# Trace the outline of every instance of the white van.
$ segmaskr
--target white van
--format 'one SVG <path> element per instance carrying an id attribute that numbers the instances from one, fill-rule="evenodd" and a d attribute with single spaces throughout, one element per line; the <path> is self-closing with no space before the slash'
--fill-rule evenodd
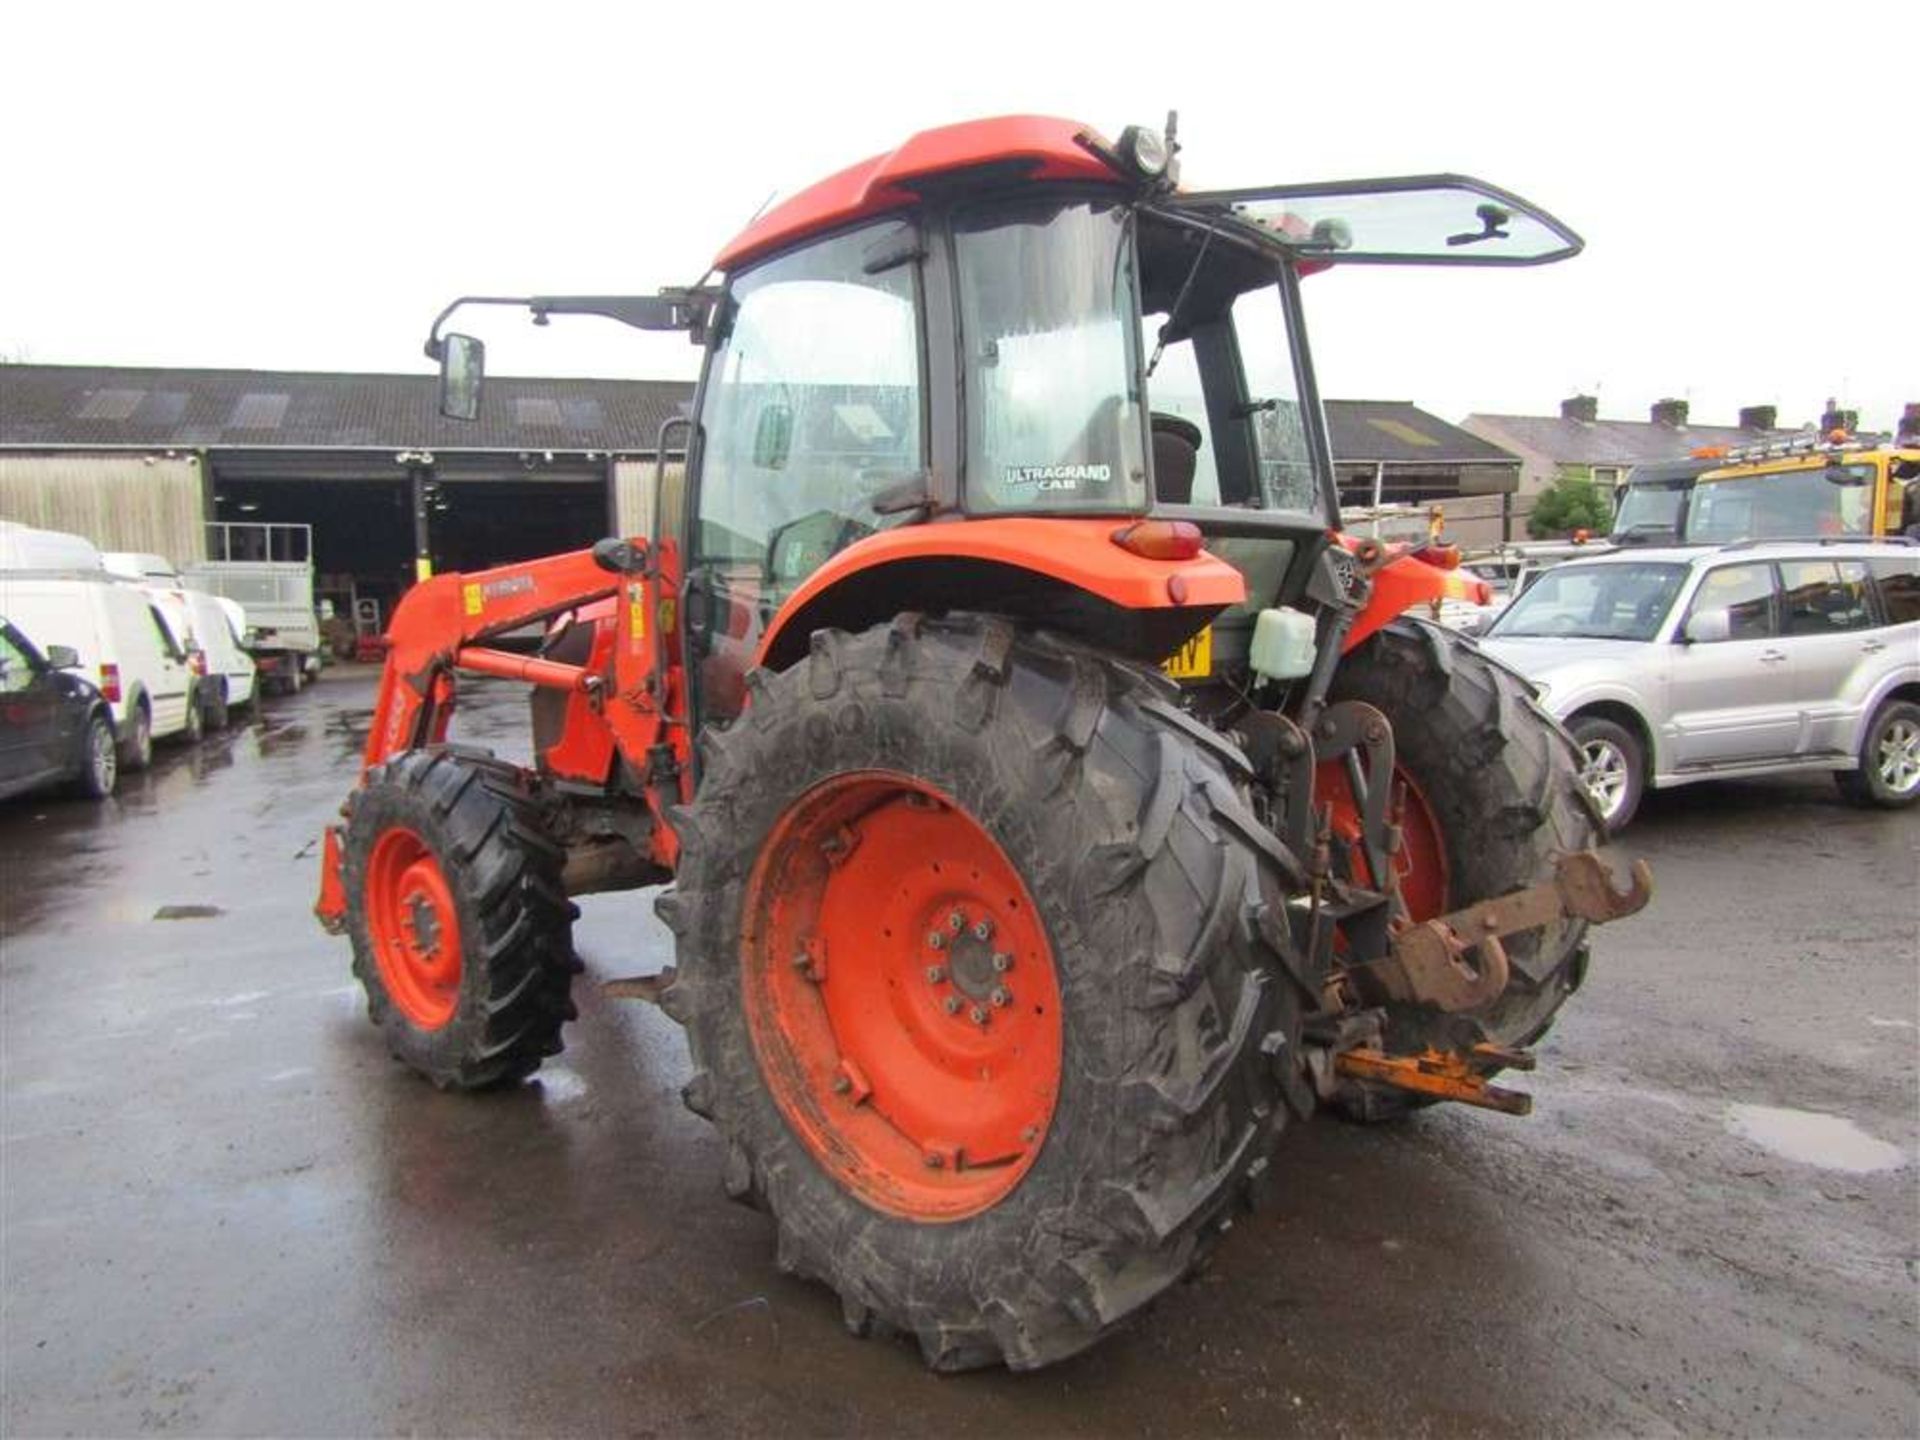
<path id="1" fill-rule="evenodd" d="M 205 727 L 219 729 L 228 726 L 231 710 L 238 707 L 250 716 L 258 716 L 257 666 L 243 645 L 244 615 L 236 627 L 230 613 L 240 607 L 222 598 L 187 586 L 179 571 L 161 555 L 109 551 L 101 557 L 108 572 L 135 581 L 160 610 L 176 642 L 187 652 L 190 665 L 199 680 L 196 690 Z"/>
<path id="2" fill-rule="evenodd" d="M 203 716 L 195 703 L 195 679 L 186 652 L 140 587 L 111 577 L 100 564 L 98 551 L 81 538 L 0 521 L 0 612 L 43 645 L 66 645 L 78 652 L 82 672 L 98 686 L 109 705 L 125 768 L 138 770 L 150 762 L 153 739 L 178 736 L 192 741 L 200 736 Z"/>

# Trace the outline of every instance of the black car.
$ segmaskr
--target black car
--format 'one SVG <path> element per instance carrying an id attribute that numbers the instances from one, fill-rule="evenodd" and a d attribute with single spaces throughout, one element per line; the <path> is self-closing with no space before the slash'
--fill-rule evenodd
<path id="1" fill-rule="evenodd" d="M 0 799 L 49 785 L 74 782 L 80 793 L 99 799 L 113 794 L 117 776 L 115 736 L 108 707 L 94 684 L 70 671 L 79 664 L 77 653 L 67 646 L 51 645 L 44 656 L 19 630 L 0 618 Z"/>

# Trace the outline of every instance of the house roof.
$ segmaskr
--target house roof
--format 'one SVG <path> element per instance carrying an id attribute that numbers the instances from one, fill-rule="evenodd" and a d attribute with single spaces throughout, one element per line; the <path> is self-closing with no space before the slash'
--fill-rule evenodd
<path id="1" fill-rule="evenodd" d="M 437 377 L 430 375 L 373 374 L 43 365 L 0 365 L 0 445 L 306 448 L 653 451 L 662 422 L 684 411 L 694 394 L 691 382 L 489 377 L 479 420 L 451 421 L 438 414 Z"/>
<path id="2" fill-rule="evenodd" d="M 1730 426 L 1685 425 L 1676 427 L 1647 421 L 1583 421 L 1557 416 L 1524 416 L 1476 413 L 1468 416 L 1462 424 L 1480 433 L 1536 453 L 1555 464 L 1619 466 L 1686 458 L 1696 447 L 1747 444 L 1792 431 L 1762 431 Z"/>
<path id="3" fill-rule="evenodd" d="M 1406 401 L 1328 400 L 1324 402 L 1330 433 L 1330 444 L 1336 463 L 1421 464 L 1448 467 L 1464 464 L 1517 466 L 1520 458 L 1488 440 L 1439 419 Z"/>

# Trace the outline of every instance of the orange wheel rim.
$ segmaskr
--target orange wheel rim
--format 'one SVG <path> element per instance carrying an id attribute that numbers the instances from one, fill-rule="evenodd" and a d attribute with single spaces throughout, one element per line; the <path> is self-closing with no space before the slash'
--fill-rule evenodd
<path id="1" fill-rule="evenodd" d="M 410 829 L 396 828 L 384 832 L 374 846 L 365 882 L 370 938 L 380 976 L 392 1002 L 406 1019 L 421 1029 L 436 1030 L 450 1021 L 457 1005 L 461 971 L 460 929 L 456 905 L 438 860 L 419 835 Z"/>
<path id="2" fill-rule="evenodd" d="M 867 771 L 837 776 L 813 788 L 781 815 L 746 886 L 741 954 L 744 997 L 752 1043 L 773 1099 L 815 1160 L 843 1185 L 880 1211 L 922 1221 L 954 1221 L 985 1211 L 1015 1189 L 1041 1149 L 1056 1103 L 1062 1066 L 1062 1026 L 1056 969 L 1045 929 L 1020 874 L 986 830 L 948 795 L 903 774 Z"/>
<path id="3" fill-rule="evenodd" d="M 1394 864 L 1400 891 L 1411 919 L 1418 922 L 1446 914 L 1449 890 L 1449 872 L 1440 827 L 1424 795 L 1403 767 L 1396 766 L 1393 791 L 1389 800 L 1389 816 L 1401 829 L 1402 845 Z M 1369 889 L 1379 888 L 1361 844 L 1363 825 L 1343 759 L 1321 761 L 1315 772 L 1315 805 L 1331 805 L 1331 827 L 1334 837 L 1344 844 L 1350 858 L 1348 880 Z"/>

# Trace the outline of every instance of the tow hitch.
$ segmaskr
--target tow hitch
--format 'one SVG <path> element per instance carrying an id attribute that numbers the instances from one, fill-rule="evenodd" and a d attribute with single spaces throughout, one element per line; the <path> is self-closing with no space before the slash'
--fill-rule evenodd
<path id="1" fill-rule="evenodd" d="M 1386 958 L 1346 969 L 1333 980 L 1328 998 L 1334 1009 L 1349 1011 L 1384 1003 L 1414 1004 L 1449 1013 L 1472 1012 L 1493 1003 L 1506 989 L 1511 967 L 1500 938 L 1568 918 L 1599 925 L 1639 912 L 1652 898 L 1652 873 L 1644 860 L 1632 861 L 1627 890 L 1618 889 L 1605 863 L 1591 850 L 1562 855 L 1550 880 L 1424 922 L 1398 924 Z M 1339 1050 L 1335 1066 L 1337 1073 L 1521 1116 L 1530 1112 L 1530 1096 L 1487 1084 L 1490 1076 L 1502 1069 L 1533 1070 L 1532 1054 L 1481 1043 L 1465 1051 L 1430 1048 L 1416 1055 L 1388 1055 L 1370 1041 Z"/>

